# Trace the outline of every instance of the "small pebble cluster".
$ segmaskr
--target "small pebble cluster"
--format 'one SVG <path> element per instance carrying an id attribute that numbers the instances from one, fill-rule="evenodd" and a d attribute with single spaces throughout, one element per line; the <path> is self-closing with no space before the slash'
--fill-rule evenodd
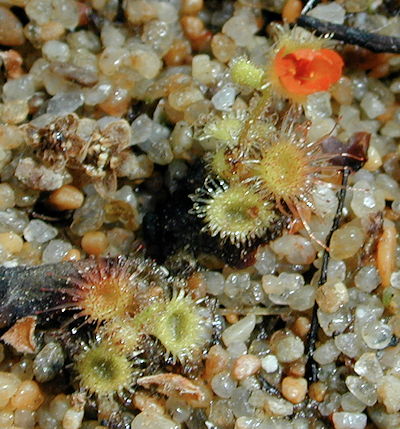
<path id="1" fill-rule="evenodd" d="M 16 350 L 5 335 L 0 346 L 0 429 L 100 429 L 104 427 L 178 429 L 218 428 L 223 429 L 394 429 L 400 427 L 400 248 L 398 238 L 400 215 L 400 77 L 400 56 L 370 51 L 317 37 L 298 27 L 291 28 L 305 3 L 298 0 L 150 0 L 9 0 L 0 3 L 0 265 L 9 268 L 96 258 L 135 257 L 138 246 L 149 252 L 160 243 L 147 241 L 143 226 L 161 205 L 180 200 L 192 181 L 200 185 L 183 196 L 191 203 L 185 213 L 222 247 L 229 245 L 243 251 L 241 264 L 229 266 L 219 251 L 195 253 L 187 246 L 160 264 L 183 259 L 175 278 L 163 267 L 163 280 L 131 276 L 141 290 L 141 308 L 101 318 L 83 304 L 93 285 L 84 286 L 85 276 L 68 284 L 66 308 L 74 303 L 87 322 L 77 328 L 36 326 L 32 351 Z M 338 0 L 318 3 L 308 14 L 313 17 L 389 36 L 400 35 L 400 17 L 384 1 Z M 364 138 L 369 144 L 364 157 L 350 175 L 339 226 L 331 236 L 326 280 L 320 285 L 325 242 L 337 210 L 341 175 L 348 147 Z M 285 71 L 304 62 L 312 51 L 311 68 L 329 70 L 326 79 L 311 81 Z M 92 380 L 96 375 L 112 378 L 120 351 L 132 377 L 111 387 Z M 318 328 L 313 359 L 318 368 L 316 381 L 309 378 L 308 338 L 315 308 Z M 87 369 L 95 366 L 90 354 L 102 339 L 109 341 L 108 353 L 93 378 Z M 154 318 L 144 343 L 137 342 L 129 349 L 131 315 L 141 329 Z M 161 306 L 157 286 L 169 297 Z M 281 17 L 286 25 L 268 21 L 267 16 Z M 345 149 L 338 151 L 322 150 L 332 144 Z M 277 158 L 272 147 L 289 155 Z M 187 235 L 193 224 L 187 224 L 181 235 Z"/>

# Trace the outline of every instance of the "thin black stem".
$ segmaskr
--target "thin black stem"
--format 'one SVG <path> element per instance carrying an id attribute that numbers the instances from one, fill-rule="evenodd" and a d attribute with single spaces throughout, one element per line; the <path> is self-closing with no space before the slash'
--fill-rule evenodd
<path id="1" fill-rule="evenodd" d="M 318 319 L 317 315 L 318 305 L 315 303 L 313 308 L 310 331 L 309 332 L 306 345 L 306 351 L 307 363 L 306 372 L 308 380 L 311 383 L 317 381 L 318 366 L 313 358 L 313 354 L 315 350 L 315 346 L 317 338 L 318 327 Z M 331 239 L 333 234 L 338 228 L 341 220 L 344 203 L 347 190 L 348 178 L 350 174 L 350 169 L 345 166 L 343 173 L 341 187 L 337 194 L 338 201 L 338 205 L 331 228 L 326 238 L 326 248 L 329 248 Z M 329 250 L 324 250 L 320 275 L 318 282 L 318 287 L 327 282 L 327 278 L 329 259 Z"/>
<path id="2" fill-rule="evenodd" d="M 356 45 L 368 49 L 373 52 L 380 53 L 400 53 L 400 38 L 372 33 L 343 25 L 333 23 L 302 14 L 297 21 L 297 25 L 307 28 L 315 30 L 317 35 L 331 35 L 334 39 L 342 41 L 346 43 Z"/>
<path id="3" fill-rule="evenodd" d="M 319 2 L 319 0 L 309 0 L 302 9 L 301 14 L 304 15 L 316 6 Z"/>

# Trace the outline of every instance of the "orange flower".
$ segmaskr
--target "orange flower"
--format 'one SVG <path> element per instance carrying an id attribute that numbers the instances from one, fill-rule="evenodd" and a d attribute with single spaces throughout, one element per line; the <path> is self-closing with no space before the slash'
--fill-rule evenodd
<path id="1" fill-rule="evenodd" d="M 283 48 L 278 51 L 273 63 L 273 69 L 281 85 L 286 92 L 298 96 L 306 96 L 315 92 L 328 90 L 342 75 L 343 61 L 339 54 L 332 50 L 328 49 L 315 49 L 305 48 L 286 53 L 286 49 Z"/>

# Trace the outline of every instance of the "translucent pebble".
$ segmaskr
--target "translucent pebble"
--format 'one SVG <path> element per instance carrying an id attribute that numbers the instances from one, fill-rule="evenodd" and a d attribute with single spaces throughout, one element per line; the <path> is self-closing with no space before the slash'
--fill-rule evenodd
<path id="1" fill-rule="evenodd" d="M 236 47 L 235 42 L 229 37 L 221 33 L 218 33 L 213 36 L 211 43 L 211 48 L 214 55 L 220 62 L 225 63 L 227 62 L 234 56 Z"/>
<path id="2" fill-rule="evenodd" d="M 288 335 L 276 341 L 276 344 L 274 344 L 274 352 L 277 358 L 280 362 L 285 363 L 292 362 L 298 359 L 303 356 L 304 350 L 304 344 L 302 340 L 298 337 L 292 334 L 288 334 Z"/>
<path id="3" fill-rule="evenodd" d="M 105 101 L 110 95 L 112 91 L 112 84 L 105 82 L 99 82 L 94 86 L 90 88 L 84 89 L 84 94 L 85 104 L 92 106 L 99 104 Z"/>
<path id="4" fill-rule="evenodd" d="M 351 80 L 346 76 L 342 76 L 337 83 L 333 86 L 331 90 L 333 98 L 341 105 L 351 105 L 353 100 L 353 90 Z"/>
<path id="5" fill-rule="evenodd" d="M 35 412 L 30 410 L 20 409 L 21 410 L 16 410 L 14 416 L 14 422 L 15 426 L 20 427 L 26 429 L 33 429 L 35 425 Z"/>
<path id="6" fill-rule="evenodd" d="M 355 313 L 357 326 L 358 325 L 362 327 L 371 321 L 375 321 L 382 316 L 384 308 L 379 298 L 375 297 L 375 301 L 367 304 L 361 304 L 357 305 Z"/>
<path id="7" fill-rule="evenodd" d="M 38 383 L 32 380 L 24 380 L 19 386 L 17 391 L 11 399 L 11 406 L 17 409 L 25 409 L 33 411 L 40 407 L 44 400 L 44 396 L 41 391 Z"/>
<path id="8" fill-rule="evenodd" d="M 62 347 L 58 343 L 50 342 L 44 346 L 36 356 L 34 360 L 33 366 L 33 370 L 34 374 L 36 380 L 42 383 L 52 380 L 63 367 L 64 365 L 64 355 Z"/>
<path id="9" fill-rule="evenodd" d="M 70 50 L 68 44 L 61 42 L 57 40 L 50 40 L 45 43 L 42 47 L 42 51 L 45 58 L 51 61 L 67 62 L 70 56 Z"/>
<path id="10" fill-rule="evenodd" d="M 359 109 L 353 106 L 342 105 L 340 108 L 338 121 L 340 125 L 343 129 L 349 133 L 353 133 L 358 131 L 360 127 L 360 114 Z"/>
<path id="11" fill-rule="evenodd" d="M 50 402 L 49 407 L 49 411 L 54 418 L 59 421 L 63 421 L 62 420 L 66 412 L 70 406 L 70 402 L 68 398 L 65 394 L 59 394 L 53 398 Z"/>
<path id="12" fill-rule="evenodd" d="M 376 289 L 380 283 L 380 278 L 378 270 L 373 266 L 363 266 L 357 273 L 354 278 L 355 285 L 358 289 L 368 293 Z"/>
<path id="13" fill-rule="evenodd" d="M 225 280 L 223 276 L 220 272 L 212 271 L 207 271 L 201 274 L 204 278 L 206 283 L 207 291 L 209 294 L 214 295 L 219 295 L 223 293 Z"/>
<path id="14" fill-rule="evenodd" d="M 249 398 L 250 394 L 249 390 L 242 386 L 240 386 L 234 389 L 229 402 L 235 417 L 239 417 L 247 415 L 251 415 L 254 413 L 254 409 L 249 403 Z"/>
<path id="15" fill-rule="evenodd" d="M 239 16 L 235 16 L 226 21 L 221 31 L 235 41 L 236 45 L 244 47 L 250 44 L 253 38 L 253 34 L 257 32 L 258 28 L 254 19 L 243 14 Z"/>
<path id="16" fill-rule="evenodd" d="M 269 244 L 272 250 L 281 257 L 285 257 L 288 262 L 292 264 L 298 264 L 300 265 L 312 263 L 315 258 L 316 253 L 314 248 L 312 244 L 309 240 L 304 237 L 300 235 L 292 235 L 288 234 L 281 237 L 274 241 Z"/>
<path id="17" fill-rule="evenodd" d="M 14 79 L 9 79 L 3 86 L 3 101 L 6 102 L 14 100 L 22 100 L 30 98 L 34 94 L 36 89 L 34 79 L 31 75 L 23 75 L 22 77 Z"/>
<path id="18" fill-rule="evenodd" d="M 312 94 L 307 97 L 307 102 L 305 110 L 306 117 L 311 120 L 322 118 L 329 118 L 332 114 L 332 109 L 330 100 L 331 96 L 329 92 L 319 92 Z"/>
<path id="19" fill-rule="evenodd" d="M 135 50 L 130 56 L 130 61 L 132 68 L 140 74 L 143 78 L 148 79 L 153 79 L 157 76 L 160 71 L 162 67 L 162 62 L 158 55 L 154 52 L 150 50 Z"/>
<path id="20" fill-rule="evenodd" d="M 367 423 L 367 417 L 365 414 L 361 413 L 337 412 L 335 412 L 332 417 L 335 429 L 364 429 Z"/>
<path id="21" fill-rule="evenodd" d="M 381 321 L 372 321 L 367 324 L 362 328 L 361 333 L 363 339 L 367 346 L 373 349 L 382 349 L 388 346 L 391 340 L 392 336 L 392 330 L 390 326 Z"/>
<path id="22" fill-rule="evenodd" d="M 324 312 L 329 313 L 335 313 L 338 309 L 349 301 L 349 295 L 346 287 L 343 282 L 335 282 L 333 283 L 326 283 L 317 288 L 316 295 L 316 300 L 318 304 L 320 309 Z"/>
<path id="23" fill-rule="evenodd" d="M 385 406 L 388 413 L 398 413 L 400 410 L 400 377 L 393 375 L 384 375 L 380 380 L 378 388 L 378 394 L 380 401 L 382 401 Z"/>
<path id="24" fill-rule="evenodd" d="M 232 408 L 230 405 L 230 401 L 225 399 L 217 399 L 211 402 L 210 411 L 208 418 L 209 424 L 213 426 L 215 425 L 218 427 L 222 426 L 223 427 L 232 427 L 234 423 L 234 419 L 235 417 L 233 413 Z"/>
<path id="25" fill-rule="evenodd" d="M 211 388 L 219 397 L 224 398 L 230 398 L 237 384 L 235 380 L 232 379 L 228 371 L 223 372 L 219 373 L 214 376 L 211 381 Z"/>
<path id="26" fill-rule="evenodd" d="M 390 120 L 385 123 L 385 125 L 381 128 L 380 133 L 384 136 L 396 138 L 400 137 L 400 125 L 399 121 L 391 120 Z"/>
<path id="27" fill-rule="evenodd" d="M 47 409 L 46 407 L 43 407 L 38 410 L 37 415 L 37 419 L 41 429 L 53 429 L 59 427 L 57 420 L 53 417 Z"/>
<path id="28" fill-rule="evenodd" d="M 331 217 L 335 215 L 338 203 L 335 191 L 328 186 L 322 184 L 318 184 L 313 191 L 313 200 L 316 213 L 322 218 Z"/>
<path id="29" fill-rule="evenodd" d="M 121 68 L 123 64 L 127 57 L 128 53 L 126 49 L 115 47 L 106 47 L 99 57 L 99 63 L 98 61 L 99 68 L 103 73 L 103 74 L 107 76 L 112 75 L 117 72 L 119 68 Z"/>
<path id="30" fill-rule="evenodd" d="M 363 377 L 367 380 L 373 383 L 379 382 L 381 378 L 384 374 L 381 365 L 378 360 L 375 353 L 368 352 L 361 355 L 355 364 L 354 370 L 358 375 Z"/>
<path id="31" fill-rule="evenodd" d="M 255 326 L 256 318 L 254 314 L 249 314 L 234 324 L 225 329 L 222 335 L 222 339 L 226 346 L 228 346 L 234 342 L 242 342 L 246 341 L 249 337 Z"/>
<path id="32" fill-rule="evenodd" d="M 287 305 L 289 296 L 296 291 L 304 286 L 304 281 L 303 277 L 299 274 L 287 273 L 281 273 L 278 277 L 271 275 L 264 275 L 262 278 L 262 285 L 264 292 L 268 294 L 269 299 L 276 304 L 281 305 Z"/>
<path id="33" fill-rule="evenodd" d="M 391 286 L 396 289 L 400 289 L 400 271 L 396 271 L 392 273 L 390 279 Z"/>
<path id="34" fill-rule="evenodd" d="M 174 129 L 171 134 L 170 143 L 175 157 L 178 158 L 184 156 L 185 152 L 189 151 L 192 145 L 193 139 L 193 130 L 186 121 L 178 121 L 176 124 Z"/>
<path id="35" fill-rule="evenodd" d="M 156 141 L 148 140 L 146 142 L 139 144 L 140 148 L 146 153 L 151 161 L 157 164 L 161 165 L 165 165 L 170 163 L 173 159 L 173 155 L 170 144 L 168 139 L 164 138 Z"/>
<path id="36" fill-rule="evenodd" d="M 13 188 L 7 183 L 0 183 L 0 210 L 4 210 L 6 209 L 13 208 L 15 204 L 15 194 Z"/>
<path id="37" fill-rule="evenodd" d="M 250 277 L 249 273 L 240 274 L 232 273 L 226 279 L 224 289 L 225 294 L 229 297 L 233 298 L 238 295 L 242 291 L 247 290 L 250 286 Z"/>
<path id="38" fill-rule="evenodd" d="M 338 350 L 333 340 L 329 340 L 317 347 L 313 355 L 314 360 L 321 365 L 325 365 L 334 362 L 339 355 L 341 350 Z"/>
<path id="39" fill-rule="evenodd" d="M 157 13 L 158 17 L 161 21 L 159 22 L 164 22 L 170 24 L 176 22 L 178 18 L 178 15 L 179 3 L 175 1 L 176 2 L 158 2 L 157 5 Z"/>
<path id="40" fill-rule="evenodd" d="M 390 85 L 390 89 L 394 94 L 400 93 L 400 78 L 397 78 L 392 81 Z"/>
<path id="41" fill-rule="evenodd" d="M 173 420 L 177 423 L 184 423 L 190 416 L 192 410 L 185 401 L 183 401 L 177 398 L 169 397 L 166 402 L 166 407 Z"/>
<path id="42" fill-rule="evenodd" d="M 307 15 L 317 18 L 324 21 L 328 21 L 337 24 L 343 24 L 344 22 L 346 12 L 344 8 L 340 4 L 334 3 L 328 4 L 322 4 L 318 5 L 311 10 Z"/>
<path id="43" fill-rule="evenodd" d="M 213 105 L 217 110 L 224 111 L 230 111 L 233 105 L 235 100 L 236 92 L 235 88 L 231 85 L 226 85 L 218 91 L 212 98 L 211 101 Z"/>
<path id="44" fill-rule="evenodd" d="M 44 250 L 42 255 L 42 259 L 43 263 L 56 263 L 61 261 L 68 252 L 72 249 L 72 245 L 68 242 L 58 239 L 54 240 L 51 240 Z"/>
<path id="45" fill-rule="evenodd" d="M 360 71 L 361 72 L 354 73 L 351 77 L 353 88 L 354 95 L 357 100 L 361 100 L 367 91 L 368 79 L 365 73 Z"/>
<path id="46" fill-rule="evenodd" d="M 81 411 L 81 409 L 69 408 L 66 412 L 63 418 L 62 423 L 63 429 L 79 429 L 81 426 L 84 414 L 83 408 Z"/>
<path id="47" fill-rule="evenodd" d="M 376 390 L 375 385 L 369 382 L 365 379 L 360 377 L 354 376 L 348 376 L 345 381 L 346 384 L 351 393 L 355 396 L 362 402 L 368 406 L 371 406 L 375 404 L 377 400 L 377 394 Z"/>
<path id="48" fill-rule="evenodd" d="M 76 50 L 82 48 L 84 48 L 94 53 L 98 53 L 100 51 L 101 45 L 99 37 L 93 32 L 84 30 L 80 30 L 72 33 L 69 33 L 66 38 L 69 45 L 72 50 Z"/>
<path id="49" fill-rule="evenodd" d="M 121 30 L 115 26 L 112 25 L 106 21 L 101 30 L 101 40 L 104 47 L 120 47 L 124 44 L 125 40 L 125 36 Z"/>
<path id="50" fill-rule="evenodd" d="M 227 346 L 227 351 L 231 358 L 235 359 L 247 353 L 247 347 L 245 343 L 240 341 L 235 342 L 231 343 Z"/>
<path id="51" fill-rule="evenodd" d="M 379 97 L 374 94 L 368 91 L 362 99 L 360 105 L 369 118 L 373 119 L 382 114 L 386 111 L 386 108 L 384 104 L 380 101 Z"/>
<path id="52" fill-rule="evenodd" d="M 202 92 L 198 88 L 191 86 L 183 88 L 176 89 L 178 90 L 171 91 L 168 97 L 168 102 L 172 108 L 179 112 L 183 112 L 191 105 L 195 103 L 204 99 Z"/>
<path id="53" fill-rule="evenodd" d="M 343 411 L 352 412 L 358 413 L 363 411 L 365 409 L 366 405 L 358 399 L 350 392 L 347 392 L 341 396 L 341 406 L 343 410 Z"/>
<path id="54" fill-rule="evenodd" d="M 341 334 L 336 336 L 334 341 L 337 348 L 345 355 L 351 358 L 356 357 L 360 353 L 362 345 L 360 343 L 359 336 L 354 333 L 347 333 Z"/>
<path id="55" fill-rule="evenodd" d="M 83 206 L 78 209 L 74 211 L 73 221 L 70 227 L 73 233 L 79 236 L 83 235 L 87 232 L 97 230 L 103 225 L 104 219 L 104 202 L 101 197 L 95 194 L 96 195 L 91 195 L 85 199 Z"/>
<path id="56" fill-rule="evenodd" d="M 142 40 L 156 52 L 160 56 L 164 56 L 169 49 L 173 40 L 175 33 L 174 26 L 168 24 L 164 18 L 161 20 L 155 20 L 151 21 L 144 26 L 142 36 Z M 159 5 L 168 5 L 165 3 L 159 3 Z"/>
<path id="57" fill-rule="evenodd" d="M 84 104 L 84 97 L 82 92 L 78 91 L 72 91 L 65 93 L 59 93 L 54 96 L 49 100 L 46 112 L 53 115 L 65 115 L 73 112 Z"/>
<path id="58" fill-rule="evenodd" d="M 306 285 L 298 289 L 288 296 L 287 301 L 288 305 L 293 309 L 299 311 L 304 311 L 313 307 L 315 300 L 316 291 L 314 287 L 310 285 Z"/>
<path id="59" fill-rule="evenodd" d="M 330 259 L 328 266 L 327 281 L 330 282 L 340 281 L 344 281 L 346 277 L 346 265 L 344 261 Z"/>
<path id="60" fill-rule="evenodd" d="M 346 224 L 334 232 L 331 239 L 330 248 L 330 254 L 332 258 L 341 260 L 349 258 L 355 255 L 361 248 L 364 242 L 364 234 L 362 229 L 356 226 L 350 224 Z"/>
<path id="61" fill-rule="evenodd" d="M 142 114 L 135 119 L 131 124 L 132 132 L 131 143 L 136 144 L 144 142 L 150 138 L 152 132 L 153 122 L 146 114 Z"/>
<path id="62" fill-rule="evenodd" d="M 80 13 L 77 2 L 73 0 L 51 0 L 52 16 L 53 20 L 61 23 L 66 29 L 73 30 L 77 26 L 79 21 Z"/>
<path id="63" fill-rule="evenodd" d="M 398 182 L 391 177 L 387 174 L 379 174 L 376 178 L 376 185 L 377 189 L 383 192 L 385 199 L 390 201 L 400 199 L 400 188 Z"/>
<path id="64" fill-rule="evenodd" d="M 337 392 L 334 391 L 325 396 L 324 401 L 319 404 L 318 409 L 320 412 L 322 416 L 326 416 L 330 415 L 334 412 L 339 409 L 340 405 L 340 401 L 341 397 Z"/>
<path id="65" fill-rule="evenodd" d="M 384 197 L 382 193 L 377 191 L 372 187 L 370 183 L 363 181 L 359 181 L 354 184 L 354 188 L 353 197 L 351 203 L 351 207 L 355 214 L 359 217 L 366 217 L 374 214 L 381 211 L 385 208 L 385 201 Z"/>
<path id="66" fill-rule="evenodd" d="M 18 209 L 10 208 L 0 212 L 0 232 L 7 232 L 11 231 L 21 235 L 29 222 L 29 219 L 26 213 Z"/>
<path id="67" fill-rule="evenodd" d="M 322 312 L 319 308 L 317 314 L 319 323 L 326 335 L 331 336 L 335 333 L 337 334 L 343 332 L 351 322 L 352 318 L 351 314 L 348 308 L 342 307 L 336 312 L 331 314 Z"/>
<path id="68" fill-rule="evenodd" d="M 157 3 L 153 1 L 145 0 L 133 0 L 126 3 L 125 12 L 129 21 L 135 25 L 143 23 L 151 20 L 157 17 Z"/>
<path id="69" fill-rule="evenodd" d="M 293 404 L 286 400 L 282 398 L 278 398 L 271 395 L 267 395 L 265 399 L 264 407 L 267 411 L 267 412 L 273 416 L 288 416 L 293 414 Z"/>
<path id="70" fill-rule="evenodd" d="M 10 398 L 14 395 L 21 383 L 21 381 L 16 375 L 6 372 L 0 372 L 0 408 L 4 408 L 8 402 Z"/>
<path id="71" fill-rule="evenodd" d="M 58 234 L 58 230 L 50 225 L 42 221 L 43 220 L 33 219 L 29 223 L 23 232 L 25 240 L 29 242 L 33 242 L 34 241 L 40 243 L 44 243 L 54 238 Z"/>
<path id="72" fill-rule="evenodd" d="M 24 141 L 24 133 L 19 128 L 15 126 L 5 125 L 0 125 L 0 149 L 2 149 L 2 153 L 0 156 L 0 171 L 4 161 L 4 154 L 8 152 L 3 152 L 3 150 L 14 149 L 20 146 Z M 13 102 L 19 103 L 19 101 L 15 101 Z"/>
<path id="73" fill-rule="evenodd" d="M 209 56 L 204 54 L 200 54 L 202 55 L 197 55 L 193 57 L 192 64 L 192 77 L 201 83 L 206 85 L 210 85 L 214 83 L 216 76 L 214 72 L 215 70 Z"/>
<path id="74" fill-rule="evenodd" d="M 278 360 L 275 355 L 271 354 L 269 354 L 261 359 L 261 366 L 264 371 L 268 373 L 272 373 L 278 370 L 279 366 Z"/>
<path id="75" fill-rule="evenodd" d="M 267 247 L 259 247 L 256 254 L 256 261 L 254 265 L 259 274 L 263 275 L 268 274 L 273 274 L 275 270 L 276 264 L 276 257 L 274 253 Z"/>
<path id="76" fill-rule="evenodd" d="M 114 193 L 114 199 L 117 200 L 123 201 L 129 203 L 132 207 L 137 208 L 138 204 L 138 202 L 135 194 L 131 186 L 127 185 L 123 185 L 119 190 Z"/>

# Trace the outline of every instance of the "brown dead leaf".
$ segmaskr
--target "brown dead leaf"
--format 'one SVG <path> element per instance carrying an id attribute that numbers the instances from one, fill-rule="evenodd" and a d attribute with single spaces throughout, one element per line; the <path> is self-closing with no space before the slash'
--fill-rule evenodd
<path id="1" fill-rule="evenodd" d="M 151 385 L 155 385 L 158 392 L 168 396 L 179 396 L 185 399 L 204 400 L 204 394 L 199 386 L 198 386 L 188 379 L 180 375 L 168 373 L 164 373 L 151 376 L 140 377 L 137 381 L 138 384 L 148 389 Z"/>
<path id="2" fill-rule="evenodd" d="M 24 353 L 33 353 L 36 349 L 36 345 L 34 337 L 34 333 L 36 325 L 37 317 L 35 316 L 28 316 L 18 320 L 1 338 L 5 343 L 11 345 L 17 352 Z"/>

